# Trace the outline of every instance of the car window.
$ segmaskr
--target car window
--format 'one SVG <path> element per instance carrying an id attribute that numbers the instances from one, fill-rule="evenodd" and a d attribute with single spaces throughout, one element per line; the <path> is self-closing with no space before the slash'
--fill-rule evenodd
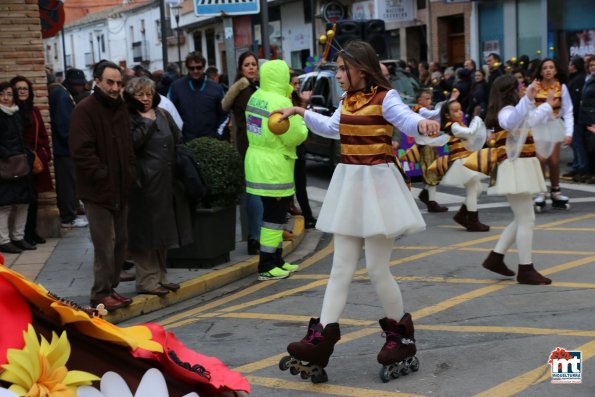
<path id="1" fill-rule="evenodd" d="M 315 76 L 306 76 L 303 81 L 301 86 L 300 91 L 312 91 L 314 83 L 316 80 Z"/>
<path id="2" fill-rule="evenodd" d="M 321 77 L 317 79 L 312 92 L 313 95 L 319 95 L 325 98 L 326 105 L 327 104 L 329 104 L 330 100 L 329 95 L 330 97 L 330 84 L 329 79 L 325 76 L 321 76 Z"/>

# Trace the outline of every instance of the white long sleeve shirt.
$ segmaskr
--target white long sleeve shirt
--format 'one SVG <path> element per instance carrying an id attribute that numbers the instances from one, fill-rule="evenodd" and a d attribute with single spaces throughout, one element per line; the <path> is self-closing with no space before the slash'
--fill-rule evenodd
<path id="1" fill-rule="evenodd" d="M 382 104 L 382 114 L 384 119 L 408 135 L 414 137 L 420 137 L 417 126 L 424 118 L 410 109 L 406 104 L 404 104 L 396 90 L 389 90 Z M 341 112 L 342 100 L 335 112 L 330 116 L 325 116 L 310 110 L 305 111 L 304 120 L 309 129 L 316 134 L 327 138 L 336 139 L 340 138 L 339 131 L 339 127 Z"/>

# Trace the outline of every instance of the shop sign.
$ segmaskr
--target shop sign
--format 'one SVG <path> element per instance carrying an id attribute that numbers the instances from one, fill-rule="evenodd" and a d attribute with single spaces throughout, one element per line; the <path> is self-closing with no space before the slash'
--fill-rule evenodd
<path id="1" fill-rule="evenodd" d="M 386 22 L 400 22 L 413 21 L 415 18 L 415 9 L 413 5 L 414 0 L 377 0 L 378 7 L 377 14 L 377 18 L 385 21 Z"/>
<path id="2" fill-rule="evenodd" d="M 343 20 L 345 17 L 345 9 L 342 4 L 336 1 L 330 1 L 323 5 L 321 13 L 323 20 L 328 23 L 334 23 Z"/>

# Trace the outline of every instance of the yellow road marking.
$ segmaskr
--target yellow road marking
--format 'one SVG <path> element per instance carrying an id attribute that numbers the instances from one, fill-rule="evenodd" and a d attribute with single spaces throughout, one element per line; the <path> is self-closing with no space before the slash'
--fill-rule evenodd
<path id="1" fill-rule="evenodd" d="M 530 387 L 550 379 L 551 370 L 549 365 L 544 365 L 538 367 L 519 376 L 509 380 L 481 393 L 475 395 L 474 397 L 506 397 L 515 395 Z M 595 340 L 571 350 L 577 350 L 582 352 L 582 361 L 584 362 L 591 358 L 595 353 Z"/>
<path id="2" fill-rule="evenodd" d="M 437 304 L 416 311 L 412 313 L 412 317 L 416 319 L 422 318 L 451 308 L 458 305 L 469 301 L 475 298 L 486 295 L 490 293 L 498 291 L 509 286 L 511 284 L 505 285 L 500 284 L 485 287 L 447 299 Z"/>
<path id="3" fill-rule="evenodd" d="M 547 275 L 564 271 L 588 264 L 595 261 L 595 255 L 579 259 L 552 267 L 546 269 L 541 272 Z"/>
<path id="4" fill-rule="evenodd" d="M 281 280 L 274 281 L 267 281 L 269 282 L 255 284 L 243 290 L 225 297 L 213 301 L 205 305 L 200 306 L 169 317 L 160 321 L 160 325 L 170 325 L 180 320 L 225 304 L 243 297 L 259 290 L 267 287 Z M 303 270 L 304 269 L 316 263 L 333 252 L 333 244 L 329 243 L 326 247 L 317 252 L 305 260 L 300 265 Z"/>
<path id="5" fill-rule="evenodd" d="M 571 336 L 595 338 L 595 330 L 555 329 L 549 328 L 521 327 L 479 326 L 455 325 L 429 324 L 420 324 L 416 322 L 415 327 L 418 330 L 454 332 L 477 333 L 505 333 L 516 334 L 539 335 L 548 335 Z M 251 320 L 285 321 L 283 322 L 306 324 L 311 317 L 303 316 L 250 312 L 251 313 L 237 312 L 219 314 L 223 318 L 244 319 Z M 369 328 L 373 326 L 373 332 L 378 332 L 377 321 L 341 318 L 341 326 L 356 326 Z"/>
<path id="6" fill-rule="evenodd" d="M 595 251 L 576 251 L 554 250 L 544 250 L 534 249 L 531 254 L 560 255 L 595 255 Z M 424 246 L 395 246 L 394 249 L 397 250 L 424 250 L 431 249 L 433 250 L 441 247 L 433 246 L 426 247 Z M 458 248 L 457 251 L 476 252 L 490 252 L 493 248 L 473 247 Z M 515 253 L 519 251 L 516 249 L 509 249 L 508 252 L 511 253 Z"/>
<path id="7" fill-rule="evenodd" d="M 250 376 L 246 376 L 247 379 L 251 384 L 276 389 L 285 389 L 306 392 L 314 392 L 324 394 L 351 397 L 422 397 L 422 395 L 405 393 L 385 391 L 342 386 L 334 385 L 326 383 L 322 384 L 313 384 L 309 382 L 298 382 L 288 381 L 276 378 Z"/>

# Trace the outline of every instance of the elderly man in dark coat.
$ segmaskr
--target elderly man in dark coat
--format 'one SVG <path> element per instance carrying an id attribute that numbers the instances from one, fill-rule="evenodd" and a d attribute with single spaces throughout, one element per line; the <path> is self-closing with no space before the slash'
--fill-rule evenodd
<path id="1" fill-rule="evenodd" d="M 91 292 L 91 305 L 104 304 L 108 310 L 114 310 L 131 304 L 132 300 L 117 293 L 115 289 L 119 282 L 127 247 L 127 225 L 128 193 L 135 176 L 134 155 L 130 133 L 129 117 L 126 106 L 120 95 L 122 84 L 122 76 L 120 68 L 112 62 L 100 62 L 94 69 L 95 89 L 94 93 L 81 101 L 72 113 L 69 141 L 70 150 L 75 165 L 77 197 L 84 202 L 89 224 L 91 237 L 94 247 L 94 282 Z"/>
<path id="2" fill-rule="evenodd" d="M 169 113 L 158 107 L 160 96 L 156 91 L 154 82 L 149 77 L 137 77 L 129 81 L 124 92 L 124 97 L 129 107 L 131 122 L 131 130 L 136 158 L 136 182 L 130 190 L 128 223 L 129 239 L 129 252 L 136 265 L 136 288 L 139 293 L 151 294 L 162 296 L 180 288 L 179 284 L 168 281 L 166 277 L 166 253 L 169 248 L 175 248 L 192 243 L 192 234 L 189 207 L 181 191 L 176 194 L 174 173 L 176 142 L 181 141 L 181 133 Z"/>

